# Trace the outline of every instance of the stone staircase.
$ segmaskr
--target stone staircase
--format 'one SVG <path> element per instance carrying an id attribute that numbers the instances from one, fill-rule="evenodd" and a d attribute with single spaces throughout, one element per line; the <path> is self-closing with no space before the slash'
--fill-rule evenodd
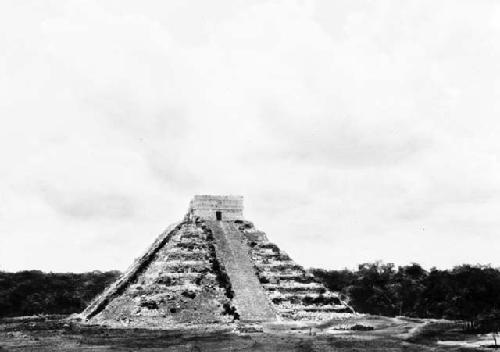
<path id="1" fill-rule="evenodd" d="M 247 239 L 251 259 L 256 269 L 258 278 L 273 304 L 273 308 L 280 317 L 286 320 L 328 320 L 336 317 L 354 313 L 353 309 L 341 299 L 340 293 L 329 290 L 302 267 L 296 263 L 274 243 L 269 242 L 265 233 L 255 229 L 252 223 L 239 222 L 239 225 L 234 224 Z"/>
<path id="2" fill-rule="evenodd" d="M 241 322 L 259 322 L 276 320 L 276 314 L 267 295 L 259 281 L 249 254 L 249 248 L 241 232 L 234 223 L 223 221 L 205 221 L 211 230 L 214 237 L 217 256 L 225 268 L 230 280 L 234 293 L 233 304 Z"/>

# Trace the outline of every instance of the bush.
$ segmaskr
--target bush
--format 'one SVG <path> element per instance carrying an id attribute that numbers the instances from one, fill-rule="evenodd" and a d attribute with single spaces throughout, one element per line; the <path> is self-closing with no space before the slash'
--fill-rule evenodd
<path id="1" fill-rule="evenodd" d="M 40 271 L 23 271 L 15 273 L 0 272 L 0 317 L 5 317 L 44 314 L 69 314 L 82 311 L 90 302 L 93 298 L 118 277 L 120 273 L 116 271 L 103 272 L 97 271 L 77 274 L 73 273 L 44 273 Z"/>
<path id="2" fill-rule="evenodd" d="M 349 303 L 357 312 L 391 316 L 402 315 L 423 318 L 437 318 L 456 319 L 468 321 L 475 325 L 500 307 L 500 270 L 487 266 L 460 265 L 450 270 L 439 270 L 433 267 L 429 272 L 417 264 L 413 264 L 396 268 L 393 264 L 385 264 L 381 262 L 360 264 L 357 271 L 343 270 L 334 270 L 328 271 L 317 269 L 312 270 L 316 277 L 331 290 L 338 291 L 349 297 Z"/>

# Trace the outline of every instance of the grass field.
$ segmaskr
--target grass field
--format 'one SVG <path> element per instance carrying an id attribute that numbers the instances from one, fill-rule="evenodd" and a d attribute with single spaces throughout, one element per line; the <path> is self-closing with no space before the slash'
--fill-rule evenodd
<path id="1" fill-rule="evenodd" d="M 374 327 L 369 331 L 338 330 L 338 327 L 323 329 L 288 329 L 282 326 L 267 327 L 261 332 L 244 334 L 235 332 L 231 326 L 213 328 L 176 330 L 112 329 L 75 323 L 69 323 L 63 319 L 51 318 L 27 318 L 5 319 L 0 322 L 0 351 L 184 351 L 297 351 L 428 351 L 487 351 L 492 349 L 477 347 L 492 343 L 487 336 L 467 336 L 451 329 L 438 328 L 428 322 L 401 318 L 370 317 L 363 320 L 363 325 Z M 462 341 L 462 347 L 457 341 Z"/>

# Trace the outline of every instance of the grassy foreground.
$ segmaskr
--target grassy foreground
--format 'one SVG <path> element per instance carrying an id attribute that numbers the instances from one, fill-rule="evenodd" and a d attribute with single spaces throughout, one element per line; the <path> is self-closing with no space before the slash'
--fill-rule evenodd
<path id="1" fill-rule="evenodd" d="M 69 323 L 60 317 L 38 318 L 29 317 L 0 320 L 0 351 L 183 351 L 298 351 L 302 352 L 319 351 L 480 351 L 493 350 L 479 346 L 491 343 L 488 337 L 462 335 L 458 330 L 451 328 L 450 324 L 402 318 L 369 317 L 363 318 L 362 325 L 374 327 L 370 331 L 341 330 L 337 327 L 313 330 L 278 326 L 266 327 L 262 333 L 237 333 L 230 327 L 221 327 L 208 329 L 174 330 L 111 329 L 96 326 L 91 326 L 74 323 Z"/>

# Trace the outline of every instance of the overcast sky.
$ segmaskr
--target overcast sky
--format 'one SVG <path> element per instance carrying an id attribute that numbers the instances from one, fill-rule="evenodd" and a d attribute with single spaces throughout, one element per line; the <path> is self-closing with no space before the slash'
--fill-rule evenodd
<path id="1" fill-rule="evenodd" d="M 297 261 L 307 267 L 341 268 L 379 259 L 398 264 L 416 263 L 444 268 L 466 262 L 500 265 L 500 1 L 330 1 L 121 1 L 3 1 L 0 7 L 0 270 L 38 269 L 55 271 L 124 270 L 170 223 L 181 220 L 194 194 L 242 194 L 245 198 L 245 216 Z"/>

